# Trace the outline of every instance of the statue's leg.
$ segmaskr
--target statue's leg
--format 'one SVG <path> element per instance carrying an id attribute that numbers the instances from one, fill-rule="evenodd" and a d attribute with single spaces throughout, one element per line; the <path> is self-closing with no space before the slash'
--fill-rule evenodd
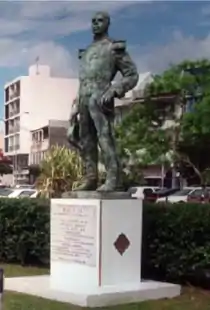
<path id="1" fill-rule="evenodd" d="M 104 114 L 101 110 L 97 104 L 92 104 L 90 107 L 90 113 L 95 125 L 97 131 L 98 141 L 104 158 L 107 175 L 105 183 L 96 190 L 101 191 L 113 191 L 117 189 L 119 185 L 119 162 L 116 149 L 115 143 L 113 126 L 113 122 L 112 118 Z"/>
<path id="2" fill-rule="evenodd" d="M 85 173 L 83 181 L 81 185 L 76 189 L 77 191 L 88 190 L 96 190 L 97 186 L 98 178 L 98 160 L 97 135 L 96 131 L 95 126 L 90 115 L 89 110 L 87 106 L 87 101 L 83 99 L 80 103 L 79 111 L 80 119 L 80 131 L 81 149 L 80 153 L 84 163 L 85 169 Z"/>

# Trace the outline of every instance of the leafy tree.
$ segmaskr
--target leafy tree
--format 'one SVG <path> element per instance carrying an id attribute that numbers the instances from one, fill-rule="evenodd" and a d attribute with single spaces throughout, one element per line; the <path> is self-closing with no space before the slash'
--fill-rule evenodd
<path id="1" fill-rule="evenodd" d="M 158 110 L 154 102 L 148 100 L 145 104 L 136 104 L 122 121 L 120 125 L 116 127 L 116 136 L 118 141 L 119 151 L 125 174 L 130 183 L 137 183 L 143 180 L 141 171 L 143 167 L 152 164 L 170 162 L 170 135 L 167 134 L 165 128 L 162 127 L 164 120 L 162 110 Z"/>
<path id="2" fill-rule="evenodd" d="M 192 167 L 200 182 L 205 184 L 207 181 L 206 177 L 207 175 L 207 171 L 210 166 L 210 121 L 210 95 L 205 92 L 201 100 L 195 104 L 193 113 L 186 113 L 183 118 L 182 125 L 182 136 L 180 141 L 178 150 L 182 157 L 189 166 Z"/>
<path id="3" fill-rule="evenodd" d="M 144 165 L 148 165 L 152 163 L 164 161 L 169 162 L 172 160 L 176 162 L 177 166 L 182 167 L 181 172 L 187 167 L 188 174 L 191 169 L 191 177 L 197 175 L 200 182 L 204 182 L 206 172 L 210 166 L 210 100 L 210 62 L 206 59 L 195 61 L 185 61 L 177 65 L 173 65 L 160 75 L 154 76 L 154 81 L 145 89 L 145 99 L 143 104 L 137 103 L 136 105 L 125 118 L 116 130 L 121 155 L 128 163 L 128 158 Z M 159 97 L 164 96 L 164 94 L 170 94 L 176 96 L 174 103 L 168 102 L 162 105 L 161 100 L 156 101 L 152 99 L 154 96 Z M 192 111 L 186 112 L 185 110 L 189 100 L 194 102 Z M 173 119 L 172 125 L 169 129 L 163 126 L 166 119 Z M 178 116 L 174 107 L 175 103 L 175 107 L 180 107 L 180 112 Z"/>

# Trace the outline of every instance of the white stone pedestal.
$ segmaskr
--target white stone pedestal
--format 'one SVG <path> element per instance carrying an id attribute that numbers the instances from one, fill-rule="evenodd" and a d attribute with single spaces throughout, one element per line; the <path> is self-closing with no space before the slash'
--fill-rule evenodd
<path id="1" fill-rule="evenodd" d="M 142 202 L 139 200 L 123 199 L 125 200 L 59 199 L 61 200 L 52 200 L 51 209 L 51 285 L 52 289 L 67 291 L 78 289 L 80 290 L 93 289 L 108 286 L 118 286 L 124 284 L 134 284 L 140 282 L 140 276 L 142 221 Z"/>
<path id="2" fill-rule="evenodd" d="M 170 298 L 177 297 L 180 293 L 180 286 L 172 284 L 141 280 L 141 250 L 142 228 L 142 201 L 130 199 L 66 199 L 53 199 L 51 202 L 51 272 L 50 276 L 30 277 L 10 279 L 6 279 L 6 289 L 70 303 L 81 306 L 92 307 L 98 307 L 142 301 L 151 299 Z"/>
<path id="3" fill-rule="evenodd" d="M 142 201 L 131 199 L 114 200 L 108 199 L 60 199 L 58 200 L 52 200 L 51 207 L 51 274 L 50 281 L 51 289 L 68 293 L 71 293 L 78 298 L 76 302 L 72 300 L 76 304 L 90 307 L 103 306 L 133 302 L 149 299 L 155 299 L 169 297 L 174 297 L 180 294 L 180 287 L 172 284 L 152 282 L 141 282 L 141 251 L 142 229 Z"/>

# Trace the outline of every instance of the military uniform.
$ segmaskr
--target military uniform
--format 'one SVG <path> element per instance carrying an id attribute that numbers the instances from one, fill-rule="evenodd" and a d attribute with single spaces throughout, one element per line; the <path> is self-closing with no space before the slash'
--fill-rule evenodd
<path id="1" fill-rule="evenodd" d="M 110 89 L 114 92 L 114 97 L 120 98 L 124 97 L 125 93 L 134 87 L 137 83 L 138 79 L 138 75 L 136 67 L 126 51 L 126 41 L 114 41 L 107 37 L 99 41 L 93 42 L 86 50 L 79 50 L 80 67 L 79 76 L 80 83 L 79 90 L 78 110 L 79 114 L 79 134 L 81 150 L 81 155 L 85 164 L 86 174 L 86 178 L 83 184 L 79 189 L 82 190 L 95 190 L 97 186 L 98 172 L 98 143 L 101 149 L 104 159 L 107 176 L 106 182 L 99 190 L 115 190 L 119 184 L 119 161 L 117 155 L 113 134 L 114 108 L 114 99 L 101 106 L 101 98 L 106 91 Z M 118 71 L 122 74 L 122 79 L 111 84 Z"/>

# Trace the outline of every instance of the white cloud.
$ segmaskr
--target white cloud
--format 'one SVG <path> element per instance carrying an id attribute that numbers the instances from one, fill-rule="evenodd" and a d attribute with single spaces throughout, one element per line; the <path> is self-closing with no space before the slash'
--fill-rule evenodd
<path id="1" fill-rule="evenodd" d="M 37 42 L 19 41 L 11 39 L 0 39 L 0 66 L 27 66 L 33 63 L 38 55 L 40 56 L 40 64 L 46 64 L 51 66 L 54 74 L 65 76 L 76 76 L 78 72 L 78 65 L 77 55 L 72 55 L 71 52 L 61 45 L 57 44 L 51 40 L 44 42 Z M 162 46 L 155 46 L 151 45 L 146 47 L 142 53 L 141 50 L 141 46 L 137 46 L 129 48 L 128 49 L 138 66 L 140 72 L 152 71 L 153 72 L 159 72 L 167 68 L 168 65 L 172 63 L 177 63 L 185 59 L 189 59 L 210 58 L 210 35 L 203 39 L 197 39 L 192 36 L 190 37 L 184 37 L 180 32 L 175 32 L 172 37 L 172 41 L 167 44 Z"/>
<path id="2" fill-rule="evenodd" d="M 13 66 L 25 67 L 30 65 L 34 63 L 37 56 L 41 57 L 40 58 L 40 64 L 44 64 L 50 66 L 54 75 L 61 76 L 75 76 L 77 69 L 77 62 L 72 56 L 70 52 L 63 45 L 59 45 L 52 41 L 42 42 L 37 42 L 33 44 L 29 43 L 25 41 L 20 41 L 9 39 L 0 39 L 0 67 L 15 67 Z"/>
<path id="3" fill-rule="evenodd" d="M 199 39 L 192 36 L 187 37 L 183 36 L 180 32 L 175 32 L 172 36 L 172 40 L 168 44 L 160 46 L 155 46 L 151 45 L 144 49 L 146 51 L 141 53 L 141 46 L 136 47 L 133 53 L 135 57 L 140 71 L 146 71 L 159 72 L 167 68 L 168 65 L 173 63 L 174 64 L 178 63 L 183 60 L 188 59 L 192 59 L 192 60 L 204 58 L 210 58 L 210 34 L 203 39 Z"/>
<path id="4" fill-rule="evenodd" d="M 13 35 L 21 34 L 25 32 L 32 32 L 33 36 L 42 37 L 46 39 L 52 38 L 58 35 L 67 35 L 79 31 L 88 29 L 90 26 L 90 18 L 93 12 L 100 10 L 107 10 L 112 14 L 121 9 L 136 3 L 135 1 L 18 1 L 14 2 L 6 1 L 0 3 L 0 36 Z"/>
<path id="5" fill-rule="evenodd" d="M 40 63 L 50 65 L 54 73 L 58 75 L 69 76 L 75 75 L 77 71 L 77 62 L 76 55 L 72 56 L 71 52 L 61 45 L 55 43 L 54 38 L 67 35 L 76 32 L 90 28 L 90 18 L 93 12 L 100 10 L 108 10 L 111 15 L 123 8 L 137 2 L 133 1 L 56 1 L 2 1 L 0 4 L 0 67 L 12 67 L 14 66 L 25 67 L 33 63 L 36 57 L 40 56 Z"/>
<path id="6" fill-rule="evenodd" d="M 72 52 L 66 49 L 65 47 L 54 42 L 54 37 L 59 36 L 66 35 L 74 32 L 88 29 L 90 24 L 90 17 L 94 11 L 101 10 L 108 10 L 112 15 L 119 10 L 135 2 L 117 1 L 94 1 L 82 4 L 81 1 L 61 1 L 45 1 L 33 2 L 29 1 L 21 2 L 18 1 L 9 3 L 9 7 L 4 5 L 7 2 L 0 2 L 0 66 L 16 66 L 25 67 L 33 63 L 36 57 L 40 56 L 40 63 L 51 65 L 54 73 L 67 76 L 74 76 L 77 72 L 77 55 L 72 55 Z M 140 46 L 131 47 L 130 51 L 138 66 L 140 72 L 144 72 L 148 71 L 157 72 L 164 70 L 170 63 L 177 63 L 185 59 L 210 58 L 210 34 L 202 39 L 198 39 L 192 36 L 188 37 L 183 36 L 180 32 L 174 32 L 171 37 L 171 41 L 165 45 L 155 46 L 152 44 L 143 48 Z M 19 34 L 22 34 L 27 31 L 30 35 L 30 39 L 21 40 Z"/>
<path id="7" fill-rule="evenodd" d="M 210 6 L 208 3 L 206 6 L 205 4 L 201 10 L 201 12 L 204 16 L 208 16 L 210 13 Z"/>

